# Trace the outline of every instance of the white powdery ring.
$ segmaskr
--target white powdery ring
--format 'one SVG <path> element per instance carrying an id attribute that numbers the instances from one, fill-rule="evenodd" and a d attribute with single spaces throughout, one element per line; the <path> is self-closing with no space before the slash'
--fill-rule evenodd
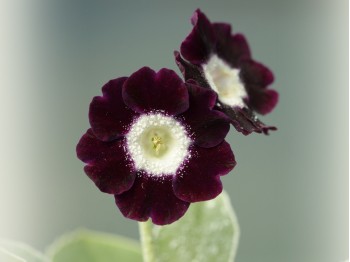
<path id="1" fill-rule="evenodd" d="M 160 113 L 154 113 L 152 114 L 142 115 L 133 123 L 126 137 L 128 152 L 137 170 L 142 170 L 152 175 L 164 175 L 175 174 L 177 170 L 189 155 L 189 147 L 191 140 L 188 135 L 185 128 L 180 122 L 173 118 Z"/>
<path id="2" fill-rule="evenodd" d="M 218 95 L 218 99 L 223 103 L 232 107 L 243 107 L 244 105 L 243 99 L 248 95 L 243 84 L 240 79 L 239 74 L 239 69 L 232 68 L 224 61 L 214 54 L 212 55 L 207 64 L 203 65 L 203 70 L 206 78 L 208 82 L 212 88 Z"/>

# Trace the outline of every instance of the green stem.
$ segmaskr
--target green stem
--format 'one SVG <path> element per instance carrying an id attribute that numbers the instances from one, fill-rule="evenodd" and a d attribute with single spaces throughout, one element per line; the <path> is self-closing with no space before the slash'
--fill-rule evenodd
<path id="1" fill-rule="evenodd" d="M 146 262 L 156 262 L 155 257 L 153 244 L 152 237 L 152 223 L 149 221 L 145 222 L 139 222 L 139 227 L 141 242 L 142 247 L 143 261 Z"/>

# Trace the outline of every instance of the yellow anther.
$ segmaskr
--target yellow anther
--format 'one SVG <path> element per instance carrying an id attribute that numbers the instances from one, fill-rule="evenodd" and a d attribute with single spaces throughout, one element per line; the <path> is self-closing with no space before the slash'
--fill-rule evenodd
<path id="1" fill-rule="evenodd" d="M 162 144 L 163 144 L 161 138 L 156 135 L 151 139 L 151 140 L 153 144 L 153 149 L 155 149 L 156 153 L 157 154 L 158 154 Z"/>

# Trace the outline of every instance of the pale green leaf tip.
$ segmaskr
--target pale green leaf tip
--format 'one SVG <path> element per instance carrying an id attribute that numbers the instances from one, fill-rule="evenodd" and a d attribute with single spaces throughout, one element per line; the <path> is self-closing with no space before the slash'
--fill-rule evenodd
<path id="1" fill-rule="evenodd" d="M 56 254 L 66 246 L 70 244 L 78 241 L 91 240 L 102 243 L 108 245 L 113 245 L 117 242 L 125 249 L 136 252 L 140 252 L 141 248 L 140 244 L 138 242 L 128 238 L 118 235 L 111 234 L 97 231 L 89 230 L 85 228 L 80 228 L 70 232 L 66 233 L 59 237 L 46 249 L 46 253 L 49 258 L 53 258 Z"/>
<path id="2" fill-rule="evenodd" d="M 0 247 L 0 261 L 5 262 L 27 262 L 24 259 L 16 255 L 2 247 Z"/>
<path id="3" fill-rule="evenodd" d="M 231 202 L 229 195 L 223 189 L 223 191 L 219 197 L 221 196 L 224 204 L 225 208 L 230 211 L 230 216 L 233 226 L 235 229 L 236 230 L 234 235 L 233 238 L 233 247 L 231 251 L 230 260 L 228 261 L 234 261 L 237 251 L 239 243 L 240 233 L 240 229 L 237 217 Z"/>
<path id="4" fill-rule="evenodd" d="M 8 260 L 11 261 L 39 261 L 48 262 L 49 260 L 46 256 L 29 245 L 24 243 L 12 240 L 2 239 L 0 239 L 0 250 L 3 254 L 7 254 L 8 257 L 12 256 L 13 260 Z M 24 256 L 26 257 L 21 257 Z"/>

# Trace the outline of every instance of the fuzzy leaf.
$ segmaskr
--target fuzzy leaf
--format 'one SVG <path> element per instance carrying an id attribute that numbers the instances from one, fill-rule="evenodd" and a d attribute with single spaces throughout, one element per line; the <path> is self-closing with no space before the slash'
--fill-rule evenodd
<path id="1" fill-rule="evenodd" d="M 0 240 L 0 261 L 3 262 L 47 262 L 50 260 L 49 259 L 39 252 L 35 250 L 31 247 L 23 243 L 13 241 L 5 240 Z"/>
<path id="2" fill-rule="evenodd" d="M 0 249 L 0 261 L 7 262 L 25 262 L 25 260 L 13 254 L 5 249 L 1 248 Z"/>
<path id="3" fill-rule="evenodd" d="M 84 230 L 80 230 L 63 236 L 48 248 L 48 253 L 53 262 L 99 262 L 122 261 L 130 261 L 141 262 L 142 260 L 141 251 L 139 245 L 134 241 L 118 236 Z"/>
<path id="4" fill-rule="evenodd" d="M 145 261 L 150 262 L 159 262 L 163 261 L 172 262 L 184 261 L 213 262 L 233 262 L 235 256 L 238 244 L 239 232 L 239 226 L 228 196 L 224 191 L 223 193 L 213 200 L 192 204 L 184 217 L 172 224 L 165 226 L 157 226 L 148 222 L 140 227 L 144 246 L 143 249 Z M 152 227 L 148 230 L 142 231 L 147 226 Z M 149 236 L 144 235 L 145 233 Z"/>

